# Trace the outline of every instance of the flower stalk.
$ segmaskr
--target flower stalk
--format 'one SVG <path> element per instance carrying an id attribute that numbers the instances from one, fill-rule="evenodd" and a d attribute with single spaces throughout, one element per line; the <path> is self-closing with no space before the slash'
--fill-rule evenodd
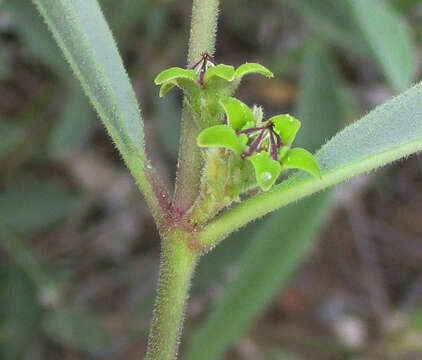
<path id="1" fill-rule="evenodd" d="M 175 359 L 182 329 L 183 318 L 191 282 L 192 275 L 199 256 L 192 243 L 192 232 L 176 230 L 170 232 L 164 238 L 162 242 L 161 259 L 159 280 L 151 329 L 149 337 L 146 360 L 166 360 Z"/>

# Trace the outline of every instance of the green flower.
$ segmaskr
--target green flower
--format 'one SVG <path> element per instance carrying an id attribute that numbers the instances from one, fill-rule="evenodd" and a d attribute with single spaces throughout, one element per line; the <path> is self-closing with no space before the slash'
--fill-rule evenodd
<path id="1" fill-rule="evenodd" d="M 268 77 L 273 77 L 272 72 L 259 64 L 253 63 L 247 63 L 240 66 L 236 69 L 233 66 L 224 64 L 217 64 L 209 54 L 203 54 L 198 62 L 194 65 L 192 69 L 186 69 L 175 67 L 165 70 L 158 75 L 155 79 L 155 84 L 160 85 L 160 96 L 163 96 L 174 87 L 179 87 L 183 92 L 188 105 L 198 126 L 202 129 L 221 123 L 224 115 L 223 110 L 220 105 L 221 100 L 232 96 L 244 76 L 248 74 L 255 73 L 261 74 Z"/>
<path id="2" fill-rule="evenodd" d="M 250 161 L 254 168 L 257 183 L 260 188 L 265 191 L 271 188 L 279 177 L 282 171 L 288 169 L 301 169 L 319 178 L 320 174 L 318 165 L 311 153 L 301 148 L 290 148 L 301 125 L 299 120 L 287 114 L 274 116 L 262 122 L 262 110 L 256 109 L 255 114 L 249 107 L 239 100 L 230 97 L 219 101 L 226 114 L 227 125 L 219 125 L 210 127 L 204 130 L 199 134 L 197 142 L 200 147 L 222 147 L 232 150 L 243 159 Z"/>
<path id="3" fill-rule="evenodd" d="M 234 81 L 240 81 L 246 74 L 257 73 L 269 77 L 273 77 L 273 73 L 262 65 L 255 63 L 246 63 L 242 65 L 235 70 L 233 66 L 224 64 L 217 64 L 209 54 L 204 53 L 198 63 L 195 64 L 192 69 L 185 69 L 177 67 L 173 67 L 165 70 L 158 74 L 154 81 L 156 85 L 161 85 L 160 96 L 164 96 L 169 90 L 176 86 L 180 88 L 188 93 L 192 92 L 192 86 L 199 89 L 201 87 L 205 88 L 211 86 L 218 85 L 214 83 L 219 80 L 225 80 L 220 85 L 227 85 Z"/>

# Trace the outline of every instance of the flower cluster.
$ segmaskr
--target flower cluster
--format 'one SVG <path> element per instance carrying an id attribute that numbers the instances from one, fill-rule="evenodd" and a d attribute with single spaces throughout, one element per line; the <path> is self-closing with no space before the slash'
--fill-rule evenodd
<path id="1" fill-rule="evenodd" d="M 200 147 L 220 147 L 230 149 L 242 158 L 251 162 L 254 168 L 257 183 L 263 191 L 271 188 L 284 169 L 299 169 L 304 170 L 315 176 L 320 176 L 319 167 L 311 153 L 301 148 L 290 148 L 301 125 L 297 119 L 287 114 L 274 116 L 264 122 L 261 108 L 255 107 L 253 111 L 245 104 L 237 99 L 231 97 L 221 101 L 221 105 L 225 110 L 227 121 L 227 125 L 215 125 L 204 130 L 199 134 L 197 142 Z"/>
<path id="2" fill-rule="evenodd" d="M 258 63 L 246 63 L 240 66 L 236 70 L 233 66 L 224 64 L 218 64 L 207 54 L 203 54 L 200 61 L 194 65 L 192 69 L 185 69 L 177 67 L 172 67 L 161 72 L 155 79 L 155 84 L 161 86 L 160 91 L 160 97 L 165 96 L 172 88 L 177 87 L 181 89 L 184 93 L 187 105 L 191 108 L 196 124 L 202 129 L 215 125 L 220 124 L 223 119 L 224 113 L 220 105 L 220 101 L 233 95 L 240 82 L 245 75 L 255 73 L 263 75 L 267 77 L 273 77 L 273 73 Z"/>
<path id="3" fill-rule="evenodd" d="M 210 147 L 225 148 L 233 151 L 233 156 L 237 156 L 240 161 L 249 161 L 255 172 L 256 184 L 265 191 L 271 188 L 279 177 L 283 170 L 290 169 L 301 169 L 315 176 L 320 176 L 319 167 L 311 153 L 301 148 L 290 148 L 301 125 L 299 121 L 288 114 L 278 115 L 264 121 L 262 108 L 255 106 L 252 110 L 245 104 L 232 96 L 243 76 L 252 73 L 257 73 L 269 77 L 273 77 L 273 73 L 258 63 L 245 63 L 236 69 L 232 66 L 223 64 L 217 64 L 209 54 L 203 54 L 200 60 L 190 69 L 185 69 L 174 67 L 163 71 L 155 79 L 156 85 L 161 85 L 160 96 L 164 95 L 175 86 L 180 88 L 184 93 L 186 101 L 192 112 L 194 120 L 201 130 L 197 140 L 198 146 L 206 148 Z"/>

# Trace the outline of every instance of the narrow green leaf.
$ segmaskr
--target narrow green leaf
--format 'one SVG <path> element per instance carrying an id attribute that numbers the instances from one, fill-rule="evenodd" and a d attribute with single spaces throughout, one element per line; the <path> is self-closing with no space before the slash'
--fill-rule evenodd
<path id="1" fill-rule="evenodd" d="M 32 253 L 25 241 L 18 236 L 2 223 L 0 223 L 0 235 L 3 241 L 1 242 L 2 247 L 6 249 L 10 258 L 28 278 L 33 283 L 37 290 L 37 296 L 42 297 L 42 293 L 47 289 L 57 289 L 57 281 L 53 277 L 56 273 L 52 273 L 41 263 L 37 259 Z"/>
<path id="2" fill-rule="evenodd" d="M 287 180 L 275 186 L 269 191 L 258 194 L 238 205 L 233 207 L 208 225 L 203 235 L 199 236 L 205 245 L 210 238 L 219 239 L 228 233 L 228 228 L 233 231 L 255 219 L 277 209 L 314 193 L 358 175 L 378 168 L 382 166 L 422 150 L 422 102 L 420 101 L 422 93 L 422 82 L 399 96 L 379 107 L 360 120 L 347 127 L 325 144 L 315 157 L 320 165 L 322 179 L 303 174 L 294 175 Z"/>
<path id="3" fill-rule="evenodd" d="M 313 29 L 319 36 L 333 44 L 340 46 L 348 51 L 352 49 L 357 52 L 366 55 L 369 51 L 366 44 L 361 37 L 351 16 L 347 5 L 347 1 L 329 0 L 320 1 L 310 0 L 279 0 L 280 2 L 285 3 L 296 12 L 303 16 L 305 22 L 309 23 Z"/>
<path id="4" fill-rule="evenodd" d="M 16 147 L 20 145 L 24 141 L 25 137 L 25 132 L 23 127 L 13 123 L 6 121 L 0 119 L 0 132 L 1 136 L 0 147 L 0 160 L 4 156 L 11 154 Z"/>
<path id="5" fill-rule="evenodd" d="M 420 4 L 421 2 L 421 0 L 393 0 L 392 3 L 392 7 L 398 11 L 403 12 L 408 10 L 415 6 Z"/>
<path id="6" fill-rule="evenodd" d="M 9 52 L 6 46 L 2 40 L 0 40 L 0 80 L 3 80 L 7 78 L 11 72 L 11 61 Z"/>
<path id="7" fill-rule="evenodd" d="M 272 187 L 278 178 L 281 172 L 282 168 L 279 162 L 274 160 L 270 157 L 268 153 L 263 151 L 248 157 L 247 159 L 251 162 L 254 167 L 256 176 L 257 183 L 263 191 L 266 191 Z"/>
<path id="8" fill-rule="evenodd" d="M 242 154 L 245 149 L 247 139 L 242 140 L 242 136 L 237 136 L 235 131 L 230 127 L 226 125 L 217 125 L 204 129 L 199 135 L 197 141 L 198 146 L 203 147 L 222 147 L 233 150 L 239 154 Z"/>
<path id="9" fill-rule="evenodd" d="M 301 128 L 296 137 L 295 143 L 313 152 L 320 148 L 327 139 L 333 136 L 345 125 L 348 115 L 348 102 L 347 104 L 343 83 L 331 50 L 331 47 L 320 41 L 316 41 L 307 48 L 304 56 L 302 68 L 302 76 L 300 85 L 299 98 L 296 108 L 295 116 L 300 120 L 302 124 Z"/>
<path id="10" fill-rule="evenodd" d="M 152 1 L 150 0 L 120 0 L 122 1 L 115 2 L 112 14 L 108 17 L 111 28 L 116 35 L 119 44 L 122 43 L 125 47 L 128 46 L 136 33 L 134 29 L 136 25 L 141 23 L 148 13 L 148 8 Z"/>
<path id="11" fill-rule="evenodd" d="M 2 352 L 5 359 L 16 359 L 25 358 L 31 346 L 35 340 L 35 334 L 37 330 L 39 318 L 42 310 L 37 300 L 37 290 L 26 274 L 15 264 L 10 264 L 8 267 L 7 286 L 5 310 L 5 326 L 10 337 Z"/>
<path id="12" fill-rule="evenodd" d="M 96 0 L 33 0 L 49 27 L 54 37 L 95 108 L 141 189 L 155 218 L 159 221 L 162 216 L 159 202 L 151 184 L 155 176 L 145 154 L 143 124 L 136 98 L 110 30 Z"/>
<path id="13" fill-rule="evenodd" d="M 300 148 L 294 148 L 289 151 L 286 156 L 282 159 L 283 168 L 288 169 L 300 169 L 305 171 L 317 177 L 320 177 L 320 173 L 318 165 L 315 159 L 311 153 L 304 149 Z"/>
<path id="14" fill-rule="evenodd" d="M 43 22 L 41 17 L 34 6 L 31 0 L 22 0 L 18 1 L 8 1 L 4 2 L 2 9 L 10 16 L 12 21 L 16 26 L 16 30 L 26 46 L 31 52 L 62 79 L 67 83 L 75 86 L 76 82 L 73 78 L 71 72 L 60 54 L 60 50 L 54 42 L 47 28 Z"/>
<path id="15" fill-rule="evenodd" d="M 235 77 L 237 78 L 241 78 L 246 75 L 249 74 L 255 73 L 263 75 L 269 78 L 275 77 L 274 76 L 274 75 L 270 70 L 266 68 L 262 65 L 257 63 L 245 63 L 238 67 L 235 73 Z"/>
<path id="16" fill-rule="evenodd" d="M 91 312 L 83 308 L 62 308 L 55 312 L 49 312 L 46 316 L 43 322 L 43 326 L 44 330 L 51 339 L 73 349 L 85 351 L 94 354 L 100 350 L 108 343 L 108 337 Z"/>
<path id="17" fill-rule="evenodd" d="M 264 309 L 277 293 L 281 287 L 286 284 L 297 264 L 304 256 L 312 239 L 312 235 L 316 230 L 324 214 L 329 197 L 329 193 L 324 193 L 284 209 L 280 214 L 274 214 L 262 224 L 259 231 L 254 235 L 250 245 L 246 250 L 237 270 L 237 276 L 226 289 L 223 296 L 217 304 L 215 309 L 207 319 L 202 327 L 194 333 L 191 344 L 186 353 L 185 360 L 213 360 L 220 359 L 223 352 L 227 347 L 233 344 L 240 334 L 247 329 L 258 314 Z"/>
<path id="18" fill-rule="evenodd" d="M 95 124 L 94 114 L 92 109 L 84 94 L 78 91 L 74 91 L 69 94 L 67 98 L 59 119 L 51 131 L 48 144 L 48 152 L 51 157 L 56 159 L 68 156 L 81 149 L 87 143 Z"/>
<path id="19" fill-rule="evenodd" d="M 77 200 L 69 188 L 60 183 L 54 182 L 47 182 L 43 184 L 31 184 L 26 187 L 17 187 L 4 192 L 0 195 L 0 222 L 14 230 L 24 232 L 34 232 L 43 230 L 52 225 L 67 215 L 74 209 Z"/>
<path id="20" fill-rule="evenodd" d="M 175 82 L 176 80 L 181 78 L 190 80 L 194 82 L 197 82 L 198 78 L 194 70 L 185 69 L 177 67 L 174 67 L 167 69 L 158 74 L 154 81 L 156 85 L 160 85 L 165 83 L 168 82 Z"/>
<path id="21" fill-rule="evenodd" d="M 218 77 L 228 81 L 232 81 L 234 78 L 235 71 L 233 66 L 224 64 L 220 64 L 216 66 L 209 67 L 205 73 L 204 82 L 206 83 L 213 77 Z"/>
<path id="22" fill-rule="evenodd" d="M 224 109 L 226 113 L 228 122 L 231 127 L 236 130 L 240 130 L 249 122 L 254 122 L 254 117 L 252 112 L 250 108 L 245 104 L 239 100 L 233 97 L 229 97 L 224 99 L 220 102 Z"/>
<path id="23" fill-rule="evenodd" d="M 287 145 L 291 145 L 295 138 L 297 133 L 301 126 L 301 122 L 288 114 L 284 114 L 282 115 L 278 115 L 273 117 L 268 120 L 272 121 L 274 125 L 274 129 L 280 137 L 283 142 L 283 144 Z"/>
<path id="24" fill-rule="evenodd" d="M 372 50 L 375 58 L 392 87 L 397 91 L 402 91 L 409 87 L 415 77 L 416 71 L 415 51 L 410 30 L 403 18 L 386 4 L 378 0 L 351 0 L 350 2 L 357 22 L 368 45 Z"/>

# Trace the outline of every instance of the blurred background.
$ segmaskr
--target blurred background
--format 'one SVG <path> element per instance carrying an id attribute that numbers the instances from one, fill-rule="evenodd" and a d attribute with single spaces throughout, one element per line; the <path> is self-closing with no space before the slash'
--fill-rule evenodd
<path id="1" fill-rule="evenodd" d="M 112 144 L 30 0 L 2 0 L 0 6 L 0 358 L 6 360 L 94 359 L 135 360 L 143 358 L 151 318 L 159 258 L 159 238 L 146 205 Z M 333 360 L 422 359 L 422 158 L 418 155 L 283 209 L 233 235 L 203 259 L 196 272 L 187 312 L 180 358 L 190 360 L 244 359 L 287 360 Z M 275 80 L 249 76 L 238 90 L 238 97 L 249 104 L 263 104 L 268 116 L 286 112 L 296 114 L 304 125 L 297 142 L 314 151 L 340 129 L 419 80 L 422 49 L 422 0 L 259 0 L 223 0 L 221 4 L 216 61 L 237 66 L 247 61 L 261 63 L 275 72 Z M 100 0 L 126 65 L 142 108 L 149 154 L 169 188 L 174 180 L 180 122 L 181 95 L 174 90 L 161 100 L 152 81 L 157 73 L 171 66 L 185 66 L 192 1 L 126 0 Z"/>

